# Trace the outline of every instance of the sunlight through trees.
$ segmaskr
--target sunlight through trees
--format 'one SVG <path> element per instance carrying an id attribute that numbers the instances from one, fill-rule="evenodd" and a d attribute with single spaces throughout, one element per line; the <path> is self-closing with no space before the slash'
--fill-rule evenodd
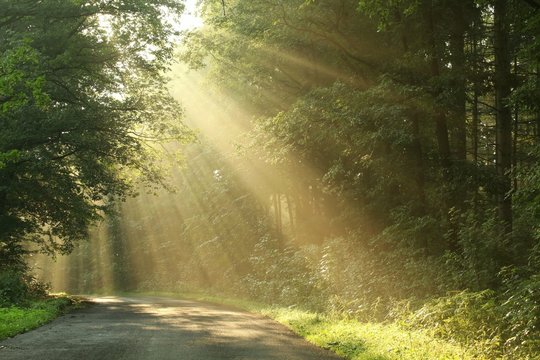
<path id="1" fill-rule="evenodd" d="M 126 291 L 203 291 L 299 308 L 365 321 L 392 321 L 410 329 L 429 329 L 438 337 L 452 339 L 473 348 L 481 358 L 533 359 L 539 354 L 540 250 L 540 76 L 540 2 L 536 0 L 399 0 L 226 0 L 187 1 L 184 15 L 179 1 L 116 1 L 6 4 L 0 23 L 2 33 L 0 65 L 0 258 L 6 269 L 25 268 L 22 255 L 28 250 L 71 253 L 52 262 L 44 256 L 25 258 L 42 280 L 52 284 L 53 289 L 80 293 Z M 99 26 L 99 14 L 107 14 L 108 29 Z M 180 152 L 181 164 L 170 159 Z"/>

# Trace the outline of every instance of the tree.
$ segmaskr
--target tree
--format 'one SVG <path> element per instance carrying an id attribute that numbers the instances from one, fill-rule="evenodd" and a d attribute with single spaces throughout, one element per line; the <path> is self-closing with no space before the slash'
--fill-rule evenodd
<path id="1" fill-rule="evenodd" d="M 40 250 L 51 254 L 70 251 L 75 241 L 85 237 L 87 228 L 105 210 L 110 199 L 122 198 L 132 193 L 134 178 L 139 175 L 148 182 L 158 183 L 163 181 L 156 158 L 160 141 L 189 140 L 191 134 L 180 121 L 182 112 L 178 104 L 168 95 L 163 74 L 171 60 L 175 32 L 170 22 L 177 18 L 183 8 L 182 1 L 169 0 L 87 1 L 70 0 L 39 2 L 27 0 L 15 2 L 2 0 L 0 22 L 0 246 L 2 253 L 14 253 L 6 249 L 21 249 L 18 244 L 34 242 Z"/>
<path id="2" fill-rule="evenodd" d="M 495 64 L 495 87 L 496 99 L 495 104 L 497 113 L 496 116 L 497 172 L 501 179 L 501 186 L 498 203 L 500 220 L 504 222 L 506 231 L 510 232 L 512 228 L 512 200 L 510 192 L 511 188 L 511 180 L 509 173 L 512 167 L 512 111 L 510 106 L 511 84 L 511 57 L 512 53 L 509 47 L 509 30 L 510 22 L 508 10 L 509 1 L 505 0 L 495 0 L 494 5 L 494 42 Z"/>

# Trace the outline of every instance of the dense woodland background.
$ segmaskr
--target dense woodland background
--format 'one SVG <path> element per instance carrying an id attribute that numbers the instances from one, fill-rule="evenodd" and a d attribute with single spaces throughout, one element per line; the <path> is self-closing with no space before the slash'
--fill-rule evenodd
<path id="1" fill-rule="evenodd" d="M 85 83 L 70 88 L 71 81 L 85 75 L 65 69 L 59 81 L 54 68 L 42 73 L 33 57 L 53 51 L 36 27 L 35 40 L 2 40 L 0 172 L 2 269 L 17 268 L 29 237 L 41 230 L 59 240 L 84 238 L 84 230 L 97 213 L 105 210 L 106 218 L 91 230 L 90 241 L 81 241 L 72 256 L 57 263 L 54 286 L 74 292 L 129 290 L 203 290 L 278 304 L 294 305 L 371 321 L 399 321 L 403 326 L 436 328 L 438 334 L 474 346 L 487 357 L 537 358 L 540 351 L 540 4 L 536 0 L 311 0 L 232 0 L 201 2 L 204 27 L 183 33 L 178 59 L 204 75 L 217 95 L 212 99 L 224 113 L 218 121 L 234 123 L 236 117 L 253 119 L 246 134 L 233 138 L 236 150 L 227 152 L 210 138 L 200 136 L 196 143 L 181 146 L 185 166 L 173 169 L 169 182 L 177 191 L 173 194 L 159 190 L 158 202 L 140 185 L 132 185 L 142 193 L 136 198 L 121 202 L 128 190 L 108 191 L 118 173 L 118 166 L 109 166 L 85 144 L 95 136 L 98 148 L 127 158 L 123 164 L 146 170 L 136 137 L 126 130 L 130 146 L 100 130 L 100 121 L 112 121 L 123 129 L 144 115 L 156 122 L 168 101 L 161 98 L 154 112 L 111 111 L 103 97 L 94 98 L 103 113 L 94 114 L 68 96 Z M 79 204 L 64 200 L 62 166 L 69 158 L 65 169 L 77 169 L 73 181 L 101 191 Z M 63 150 L 49 149 L 50 135 L 40 142 L 33 123 L 8 131 L 6 125 L 37 118 L 25 114 L 46 114 Z M 7 99 L 9 66 L 18 66 L 25 61 L 18 81 L 25 85 L 32 103 Z M 97 78 L 108 76 L 106 55 L 97 53 L 76 71 L 95 71 Z M 162 67 L 148 68 L 140 52 L 136 69 L 151 72 L 150 85 L 160 87 Z M 2 14 L 0 29 L 17 35 L 16 22 Z M 152 93 L 137 78 L 130 80 L 141 100 Z M 68 134 L 57 123 L 64 118 L 77 124 Z M 82 144 L 69 153 L 71 142 L 64 139 L 73 133 Z M 181 125 L 172 135 L 187 140 L 192 136 Z M 110 97 L 115 106 L 129 106 L 128 98 Z M 52 198 L 40 199 L 54 189 L 55 180 L 62 185 Z M 224 110 L 231 104 L 242 109 L 242 116 Z M 63 231 L 65 221 L 74 221 L 70 226 L 81 233 Z M 115 93 L 104 81 L 101 96 Z M 171 54 L 157 54 L 155 61 L 169 59 Z M 86 50 L 99 53 L 101 41 Z M 40 234 L 42 250 L 51 250 Z M 61 50 L 81 43 L 68 41 Z"/>

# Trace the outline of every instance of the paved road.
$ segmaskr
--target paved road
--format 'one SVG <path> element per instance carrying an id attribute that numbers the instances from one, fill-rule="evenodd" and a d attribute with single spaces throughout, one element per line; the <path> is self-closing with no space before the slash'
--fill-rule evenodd
<path id="1" fill-rule="evenodd" d="M 286 328 L 264 317 L 205 303 L 149 297 L 137 298 L 104 297 L 93 299 L 95 305 L 66 315 L 36 330 L 0 342 L 0 360 L 7 360 L 72 360 L 161 359 L 202 360 L 223 359 L 264 360 L 268 359 L 293 360 L 335 360 L 339 358 L 327 351 L 315 347 L 293 334 Z"/>

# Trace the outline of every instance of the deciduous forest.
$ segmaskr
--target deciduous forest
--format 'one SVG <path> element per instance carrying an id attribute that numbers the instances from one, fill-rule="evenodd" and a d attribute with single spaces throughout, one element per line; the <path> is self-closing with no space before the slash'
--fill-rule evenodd
<path id="1" fill-rule="evenodd" d="M 9 306 L 48 289 L 86 294 L 143 291 L 200 292 L 309 311 L 367 323 L 398 324 L 403 331 L 428 330 L 434 337 L 466 347 L 479 359 L 539 359 L 540 347 L 540 1 L 534 0 L 203 0 L 191 8 L 201 23 L 180 28 L 184 3 L 172 0 L 48 1 L 0 1 L 0 305 Z"/>

